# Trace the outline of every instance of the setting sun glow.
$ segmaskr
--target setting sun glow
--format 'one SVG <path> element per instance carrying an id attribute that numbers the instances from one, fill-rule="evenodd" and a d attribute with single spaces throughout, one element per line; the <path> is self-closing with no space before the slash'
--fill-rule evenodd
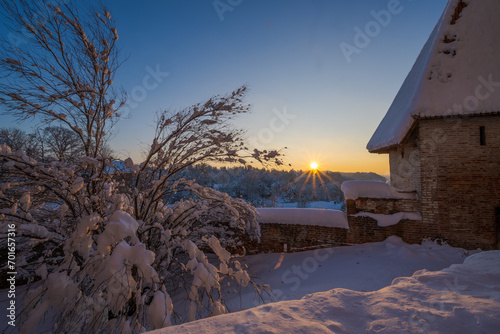
<path id="1" fill-rule="evenodd" d="M 310 167 L 313 171 L 314 170 L 318 169 L 318 164 L 316 162 L 312 162 L 310 165 Z"/>

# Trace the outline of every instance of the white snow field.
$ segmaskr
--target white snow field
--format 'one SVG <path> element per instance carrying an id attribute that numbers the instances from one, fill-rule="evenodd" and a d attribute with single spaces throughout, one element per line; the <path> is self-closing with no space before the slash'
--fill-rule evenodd
<path id="1" fill-rule="evenodd" d="M 247 290 L 241 295 L 228 296 L 228 309 L 232 311 L 245 310 L 149 332 L 151 334 L 190 333 L 399 333 L 500 333 L 500 251 L 476 252 L 472 255 L 464 250 L 427 241 L 420 245 L 408 245 L 395 236 L 383 242 L 286 254 L 262 254 L 246 257 L 253 276 L 259 277 L 270 285 L 278 301 L 248 309 L 259 304 L 256 294 Z"/>

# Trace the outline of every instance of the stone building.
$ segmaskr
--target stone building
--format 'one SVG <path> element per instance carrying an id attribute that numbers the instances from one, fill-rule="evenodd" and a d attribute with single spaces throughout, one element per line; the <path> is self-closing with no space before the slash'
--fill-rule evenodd
<path id="1" fill-rule="evenodd" d="M 500 248 L 500 19 L 500 0 L 450 0 L 445 10 L 390 107 L 367 146 L 369 152 L 389 155 L 392 186 L 407 193 L 413 193 L 418 201 L 418 210 L 422 216 L 420 237 L 441 237 L 454 246 L 489 249 Z"/>

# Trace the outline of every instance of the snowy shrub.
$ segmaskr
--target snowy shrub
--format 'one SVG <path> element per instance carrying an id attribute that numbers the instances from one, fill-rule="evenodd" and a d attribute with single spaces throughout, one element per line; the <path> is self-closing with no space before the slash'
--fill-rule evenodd
<path id="1" fill-rule="evenodd" d="M 249 158 L 265 164 L 281 164 L 280 151 L 247 149 L 243 131 L 230 127 L 230 119 L 249 110 L 243 103 L 245 86 L 226 96 L 219 96 L 176 113 L 165 111 L 159 115 L 153 141 L 142 164 L 136 165 L 129 157 L 120 170 L 109 156 L 102 154 L 106 136 L 117 119 L 125 100 L 111 88 L 112 79 L 120 63 L 116 46 L 118 35 L 109 12 L 100 6 L 75 8 L 75 3 L 36 2 L 21 0 L 17 2 L 1 2 L 0 6 L 9 16 L 12 30 L 25 33 L 26 42 L 17 47 L 5 43 L 0 61 L 0 68 L 10 75 L 0 81 L 0 103 L 20 119 L 35 117 L 44 122 L 60 124 L 79 138 L 82 152 L 69 161 L 38 161 L 19 150 L 13 151 L 8 145 L 0 144 L 0 217 L 2 233 L 13 223 L 16 229 L 18 279 L 30 282 L 18 321 L 21 333 L 33 333 L 40 322 L 49 322 L 54 332 L 71 332 L 136 333 L 202 317 L 226 313 L 221 286 L 232 281 L 243 286 L 254 284 L 234 254 L 244 251 L 245 243 L 259 241 L 260 233 L 256 210 L 245 202 L 181 177 L 182 171 L 198 163 L 215 162 L 235 162 L 245 164 Z M 191 193 L 190 197 L 167 204 L 181 192 Z M 6 239 L 2 237 L 2 249 Z"/>
<path id="2" fill-rule="evenodd" d="M 61 331 L 96 330 L 107 328 L 109 332 L 139 331 L 142 327 L 157 328 L 202 316 L 225 313 L 221 290 L 221 280 L 232 280 L 246 287 L 250 277 L 229 251 L 238 252 L 249 241 L 257 241 L 260 236 L 256 210 L 243 201 L 183 179 L 165 183 L 161 188 L 154 181 L 142 189 L 135 188 L 129 193 L 118 192 L 116 175 L 107 172 L 111 162 L 104 157 L 84 158 L 80 165 L 73 166 L 58 162 L 48 166 L 15 152 L 10 152 L 4 147 L 0 155 L 2 169 L 16 182 L 3 183 L 0 198 L 4 225 L 15 221 L 20 238 L 18 265 L 26 275 L 40 277 L 25 298 L 21 324 L 26 332 L 31 332 L 46 312 L 52 312 L 57 329 Z M 186 296 L 191 302 L 188 314 L 176 314 L 170 295 L 179 291 L 179 281 L 190 286 Z M 188 199 L 167 206 L 160 197 L 150 197 L 151 192 L 160 191 L 167 192 L 188 191 L 194 194 Z M 139 171 L 128 173 L 140 179 L 152 173 L 151 169 L 145 168 Z M 217 255 L 209 260 L 208 252 Z M 78 175 L 91 175 L 90 179 Z M 48 208 L 47 198 L 53 206 Z M 145 206 L 151 206 L 147 212 Z"/>

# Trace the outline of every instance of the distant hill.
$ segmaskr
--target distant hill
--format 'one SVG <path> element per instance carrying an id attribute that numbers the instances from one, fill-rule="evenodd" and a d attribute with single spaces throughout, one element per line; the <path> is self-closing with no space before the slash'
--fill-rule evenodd
<path id="1" fill-rule="evenodd" d="M 387 178 L 378 174 L 372 172 L 366 173 L 362 172 L 348 173 L 342 173 L 344 172 L 340 173 L 344 178 L 352 180 L 374 181 L 376 181 L 387 182 Z"/>

